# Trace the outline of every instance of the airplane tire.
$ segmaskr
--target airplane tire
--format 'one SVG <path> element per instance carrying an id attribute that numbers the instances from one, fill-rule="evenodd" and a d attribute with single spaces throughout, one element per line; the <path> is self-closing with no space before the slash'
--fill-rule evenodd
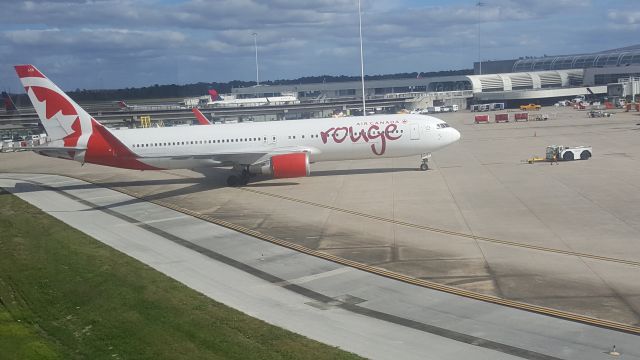
<path id="1" fill-rule="evenodd" d="M 429 169 L 428 164 L 424 163 L 423 162 L 420 166 L 420 170 L 423 171 L 425 171 Z"/>
<path id="2" fill-rule="evenodd" d="M 240 184 L 240 180 L 237 175 L 232 175 L 227 178 L 227 185 L 233 187 L 237 186 Z"/>

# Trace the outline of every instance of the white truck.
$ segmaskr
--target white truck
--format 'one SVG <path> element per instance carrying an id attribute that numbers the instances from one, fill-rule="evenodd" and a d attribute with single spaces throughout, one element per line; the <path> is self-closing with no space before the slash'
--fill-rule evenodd
<path id="1" fill-rule="evenodd" d="M 546 161 L 561 161 L 584 160 L 588 160 L 592 155 L 592 146 L 574 146 L 576 147 L 569 146 L 555 145 L 551 145 L 546 148 Z"/>

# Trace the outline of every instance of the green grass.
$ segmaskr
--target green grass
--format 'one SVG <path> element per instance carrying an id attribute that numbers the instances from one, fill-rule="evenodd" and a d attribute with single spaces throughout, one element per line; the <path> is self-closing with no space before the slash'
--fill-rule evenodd
<path id="1" fill-rule="evenodd" d="M 14 196 L 0 191 L 0 358 L 5 359 L 299 359 L 353 359 L 354 355 L 273 326 L 218 303 L 139 262 L 114 250 L 70 227 Z"/>

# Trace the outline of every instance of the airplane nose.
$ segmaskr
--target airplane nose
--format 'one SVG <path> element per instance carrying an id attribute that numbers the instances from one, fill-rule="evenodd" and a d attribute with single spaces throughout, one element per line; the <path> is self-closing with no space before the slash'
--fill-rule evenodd
<path id="1" fill-rule="evenodd" d="M 457 141 L 461 138 L 461 135 L 459 131 L 455 129 L 451 128 L 452 132 L 453 132 L 452 136 L 452 140 L 451 142 L 453 143 Z"/>

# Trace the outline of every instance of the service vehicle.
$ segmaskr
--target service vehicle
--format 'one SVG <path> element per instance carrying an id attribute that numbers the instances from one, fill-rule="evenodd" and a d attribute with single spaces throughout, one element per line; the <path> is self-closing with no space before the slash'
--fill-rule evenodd
<path id="1" fill-rule="evenodd" d="M 590 110 L 587 115 L 592 118 L 601 117 L 610 117 L 611 115 L 611 113 L 600 110 Z"/>
<path id="2" fill-rule="evenodd" d="M 539 110 L 541 109 L 541 105 L 530 103 L 531 104 L 522 105 L 520 106 L 520 110 Z"/>
<path id="3" fill-rule="evenodd" d="M 592 155 L 592 146 L 573 146 L 551 145 L 546 148 L 546 161 L 561 161 L 584 160 L 588 160 Z"/>

